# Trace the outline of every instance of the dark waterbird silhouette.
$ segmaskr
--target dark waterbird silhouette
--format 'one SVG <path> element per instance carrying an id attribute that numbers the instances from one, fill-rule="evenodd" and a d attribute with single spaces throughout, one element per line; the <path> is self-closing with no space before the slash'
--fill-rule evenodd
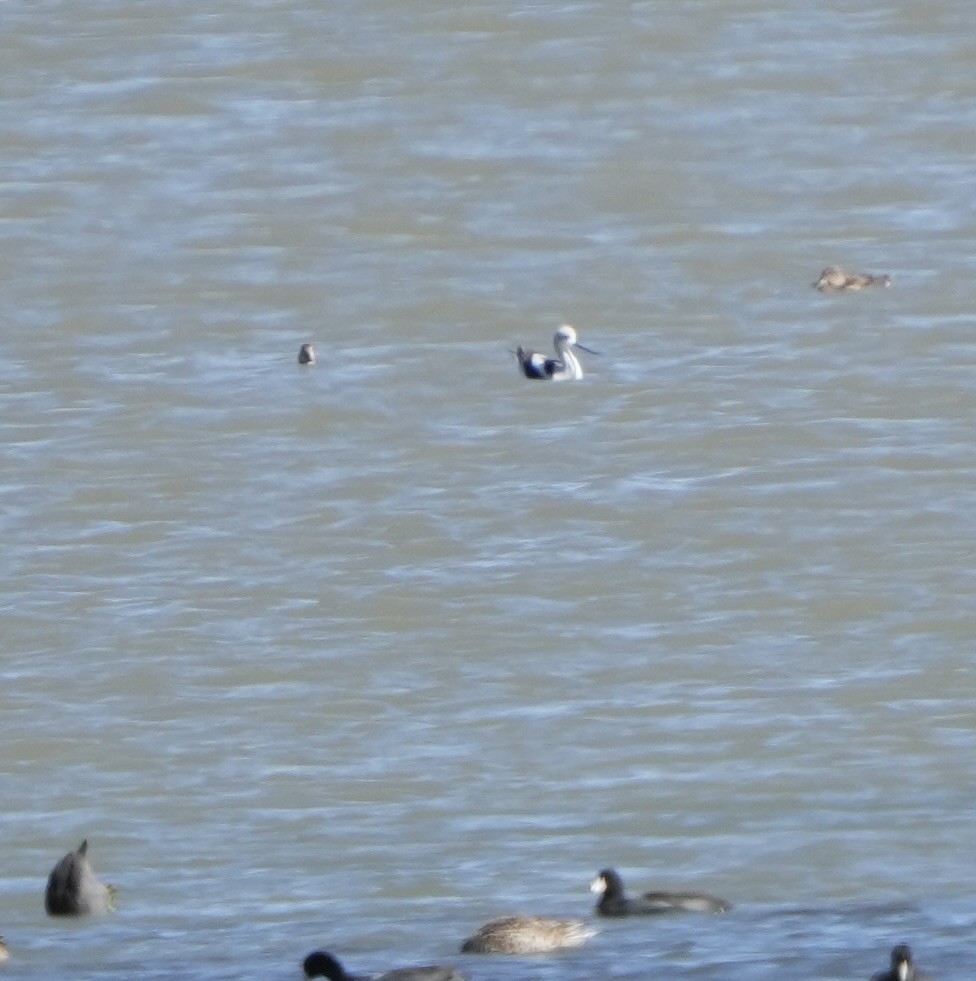
<path id="1" fill-rule="evenodd" d="M 648 892 L 633 898 L 626 897 L 622 879 L 615 870 L 609 868 L 601 871 L 591 884 L 591 891 L 602 894 L 596 908 L 596 914 L 607 917 L 619 917 L 635 915 L 653 915 L 679 911 L 718 913 L 726 912 L 732 907 L 728 902 L 705 893 L 660 891 Z"/>
<path id="2" fill-rule="evenodd" d="M 914 964 L 910 947 L 904 943 L 900 943 L 892 949 L 890 960 L 890 966 L 888 970 L 879 972 L 872 976 L 872 981 L 931 981 L 931 976 L 918 970 Z"/>
<path id="3" fill-rule="evenodd" d="M 330 981 L 368 981 L 369 976 L 348 973 L 336 957 L 327 951 L 318 950 L 309 954 L 302 963 L 306 978 L 326 977 Z M 466 981 L 465 974 L 452 967 L 435 965 L 399 968 L 388 971 L 377 976 L 373 981 Z"/>
<path id="4" fill-rule="evenodd" d="M 80 916 L 114 910 L 116 890 L 114 886 L 104 884 L 96 876 L 91 863 L 87 856 L 88 842 L 86 838 L 76 850 L 65 855 L 55 866 L 49 876 L 45 893 L 45 909 L 49 916 Z"/>

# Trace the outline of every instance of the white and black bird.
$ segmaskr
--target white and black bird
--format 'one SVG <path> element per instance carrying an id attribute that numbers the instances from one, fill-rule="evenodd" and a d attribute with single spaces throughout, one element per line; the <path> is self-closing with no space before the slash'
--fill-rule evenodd
<path id="1" fill-rule="evenodd" d="M 599 353 L 580 344 L 575 327 L 564 324 L 556 330 L 554 337 L 555 358 L 547 357 L 542 353 L 525 349 L 519 346 L 515 354 L 522 372 L 528 379 L 553 381 L 572 380 L 579 380 L 583 378 L 582 366 L 573 349 L 578 348 L 592 354 Z"/>

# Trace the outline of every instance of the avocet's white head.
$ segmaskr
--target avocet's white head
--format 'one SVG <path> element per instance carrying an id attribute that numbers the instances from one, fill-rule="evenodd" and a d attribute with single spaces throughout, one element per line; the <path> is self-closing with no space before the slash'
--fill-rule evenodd
<path id="1" fill-rule="evenodd" d="M 576 346 L 578 343 L 578 336 L 575 328 L 567 323 L 559 327 L 556 332 L 554 338 L 554 345 L 558 351 L 562 347 L 567 347 Z"/>
<path id="2" fill-rule="evenodd" d="M 554 346 L 558 356 L 562 362 L 562 370 L 553 373 L 553 380 L 569 379 L 575 381 L 583 378 L 583 369 L 573 350 L 575 348 L 594 354 L 599 353 L 579 343 L 577 331 L 572 325 L 564 324 L 557 329 L 554 338 Z"/>

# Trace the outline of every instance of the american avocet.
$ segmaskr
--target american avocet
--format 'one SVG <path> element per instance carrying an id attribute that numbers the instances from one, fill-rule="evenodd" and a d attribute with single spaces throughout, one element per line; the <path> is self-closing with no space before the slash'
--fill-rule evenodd
<path id="1" fill-rule="evenodd" d="M 884 288 L 891 287 L 891 278 L 888 274 L 880 275 L 851 274 L 837 266 L 831 266 L 824 269 L 819 278 L 812 286 L 822 292 L 846 291 L 856 291 L 875 286 Z"/>
<path id="2" fill-rule="evenodd" d="M 569 325 L 562 325 L 556 331 L 554 337 L 554 346 L 557 358 L 547 358 L 542 353 L 526 350 L 520 346 L 515 353 L 522 371 L 527 378 L 535 380 L 549 380 L 554 381 L 583 379 L 583 369 L 572 349 L 577 347 L 592 354 L 599 354 L 579 343 L 575 328 Z"/>
<path id="3" fill-rule="evenodd" d="M 298 363 L 304 365 L 317 363 L 314 350 L 312 343 L 305 343 L 301 345 L 298 355 Z"/>

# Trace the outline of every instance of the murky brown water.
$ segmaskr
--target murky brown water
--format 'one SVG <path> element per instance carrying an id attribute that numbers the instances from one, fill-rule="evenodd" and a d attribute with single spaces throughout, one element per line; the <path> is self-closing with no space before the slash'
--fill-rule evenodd
<path id="1" fill-rule="evenodd" d="M 459 941 L 490 915 L 512 911 L 589 915 L 589 878 L 612 863 L 633 887 L 702 887 L 737 903 L 727 917 L 608 923 L 588 949 L 551 960 L 468 962 L 473 980 L 868 978 L 903 938 L 942 981 L 972 977 L 976 723 L 973 658 L 976 535 L 976 349 L 972 311 L 976 99 L 970 7 L 959 2 L 860 8 L 754 3 L 355 3 L 8 3 L 0 6 L 0 330 L 1 828 L 0 929 L 12 948 L 8 978 L 294 978 L 308 949 L 327 945 L 359 971 L 454 957 Z M 42 883 L 55 859 L 88 835 L 97 869 L 121 890 L 117 915 L 75 926 L 45 919 Z M 595 349 L 581 384 L 542 386 L 520 379 L 508 350 L 520 342 L 543 348 L 564 319 Z M 828 262 L 894 276 L 892 290 L 826 297 L 809 285 Z M 294 356 L 303 340 L 315 341 L 320 364 L 300 370 Z"/>

